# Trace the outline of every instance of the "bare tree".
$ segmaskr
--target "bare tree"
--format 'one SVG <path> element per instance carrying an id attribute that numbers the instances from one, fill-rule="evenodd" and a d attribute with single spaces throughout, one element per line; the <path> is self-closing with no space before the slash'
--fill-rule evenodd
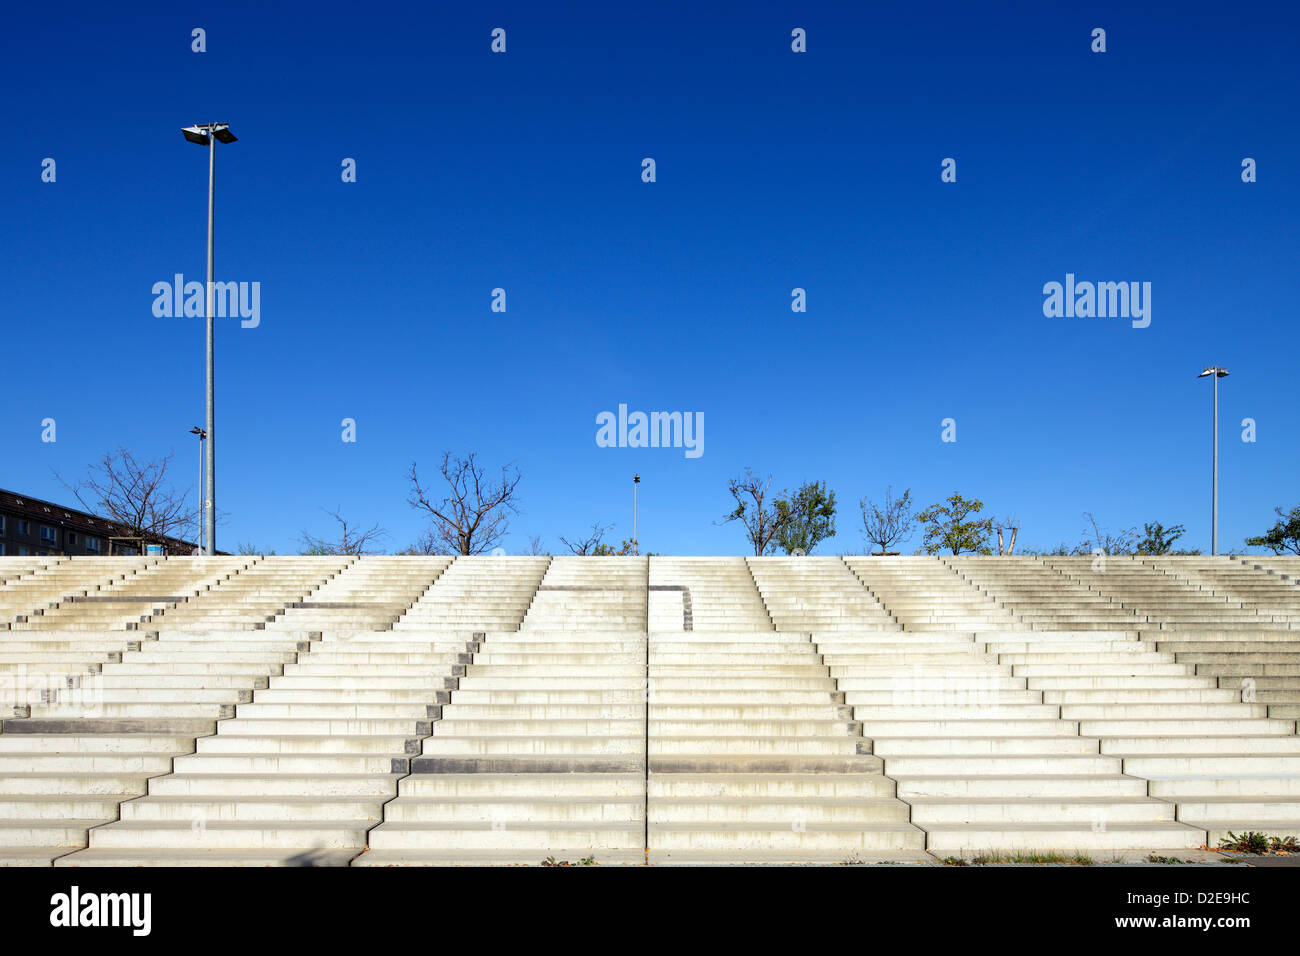
<path id="1" fill-rule="evenodd" d="M 420 534 L 415 543 L 407 547 L 400 553 L 406 555 L 444 555 L 448 553 L 448 549 L 439 543 L 431 531 L 426 530 Z"/>
<path id="2" fill-rule="evenodd" d="M 604 526 L 594 522 L 591 533 L 585 538 L 575 541 L 571 541 L 561 536 L 560 540 L 569 550 L 574 555 L 586 555 L 604 553 L 602 542 L 605 534 L 612 529 L 614 525 Z"/>
<path id="3" fill-rule="evenodd" d="M 728 490 L 736 502 L 736 508 L 722 518 L 722 524 L 738 520 L 745 526 L 746 535 L 756 555 L 760 556 L 773 550 L 773 543 L 782 523 L 782 519 L 776 508 L 768 503 L 768 495 L 773 477 L 759 478 L 750 468 L 746 468 L 745 475 L 729 480 Z"/>
<path id="4" fill-rule="evenodd" d="M 1110 555 L 1126 555 L 1134 553 L 1137 543 L 1137 533 L 1135 528 L 1128 528 L 1112 533 L 1100 527 L 1092 513 L 1085 512 L 1084 517 L 1088 519 L 1091 529 L 1085 528 L 1084 532 L 1085 538 L 1078 551 L 1086 554 L 1090 550 Z"/>
<path id="5" fill-rule="evenodd" d="M 997 534 L 998 555 L 1013 555 L 1021 524 L 1018 518 L 1009 517 L 1004 519 L 995 519 L 995 526 Z M 1009 531 L 1009 542 L 1004 549 L 1004 531 Z"/>
<path id="6" fill-rule="evenodd" d="M 304 530 L 298 539 L 303 545 L 303 554 L 312 555 L 361 555 L 369 553 L 378 553 L 376 546 L 378 542 L 387 536 L 387 532 L 377 525 L 372 525 L 369 529 L 363 530 L 343 517 L 337 509 L 328 513 L 340 525 L 339 538 L 335 541 L 317 537 Z"/>
<path id="7" fill-rule="evenodd" d="M 534 535 L 530 538 L 529 549 L 526 553 L 532 556 L 544 556 L 549 554 L 540 535 Z"/>
<path id="8" fill-rule="evenodd" d="M 439 470 L 449 489 L 447 497 L 441 498 L 421 484 L 416 463 L 412 462 L 408 475 L 412 487 L 408 500 L 413 508 L 427 510 L 431 518 L 430 536 L 440 545 L 457 554 L 466 555 L 484 553 L 494 548 L 508 531 L 508 514 L 520 512 L 515 500 L 517 487 L 522 477 L 512 462 L 502 466 L 499 479 L 488 478 L 472 452 L 464 459 L 447 452 L 444 456 Z"/>
<path id="9" fill-rule="evenodd" d="M 739 520 L 745 528 L 747 538 L 758 556 L 773 553 L 779 544 L 787 553 L 808 553 L 819 541 L 834 535 L 835 495 L 820 481 L 807 481 L 794 492 L 783 491 L 769 499 L 772 477 L 760 478 L 747 467 L 744 475 L 728 481 L 728 491 L 736 502 L 736 507 L 718 523 L 723 524 Z"/>
<path id="10" fill-rule="evenodd" d="M 892 485 L 887 490 L 882 508 L 864 498 L 860 502 L 864 534 L 868 541 L 878 546 L 880 555 L 888 554 L 893 546 L 907 539 L 912 532 L 914 520 L 909 488 L 898 498 L 892 497 Z"/>
<path id="11" fill-rule="evenodd" d="M 105 453 L 99 463 L 89 468 L 85 479 L 72 485 L 56 472 L 59 481 L 72 492 L 84 509 L 116 525 L 122 535 L 161 544 L 166 539 L 197 539 L 199 511 L 198 503 L 189 499 L 188 491 L 178 491 L 166 482 L 166 474 L 174 452 L 157 459 L 142 461 L 120 445 L 115 450 Z"/>

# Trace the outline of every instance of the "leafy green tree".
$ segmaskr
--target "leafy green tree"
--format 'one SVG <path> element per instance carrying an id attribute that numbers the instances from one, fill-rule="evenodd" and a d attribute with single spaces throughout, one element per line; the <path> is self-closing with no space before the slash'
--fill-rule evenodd
<path id="1" fill-rule="evenodd" d="M 810 554 L 819 542 L 835 535 L 836 498 L 834 492 L 827 489 L 824 482 L 811 481 L 804 484 L 791 496 L 776 499 L 775 505 L 778 515 L 778 529 L 775 536 L 777 544 L 788 554 L 799 553 Z"/>
<path id="2" fill-rule="evenodd" d="M 756 556 L 774 553 L 779 546 L 789 553 L 801 548 L 807 552 L 820 541 L 834 534 L 835 495 L 826 490 L 824 483 L 807 482 L 794 494 L 784 491 L 774 498 L 770 493 L 772 476 L 760 477 L 747 467 L 745 474 L 728 482 L 728 491 L 737 504 L 719 523 L 741 522 Z"/>
<path id="3" fill-rule="evenodd" d="M 1174 525 L 1167 529 L 1159 522 L 1144 523 L 1144 536 L 1137 542 L 1134 553 L 1140 555 L 1199 554 L 1199 550 L 1174 550 L 1174 544 L 1177 539 L 1183 536 L 1185 529 L 1182 525 Z"/>
<path id="4" fill-rule="evenodd" d="M 937 554 L 944 549 L 950 549 L 953 555 L 970 554 L 991 554 L 989 538 L 993 531 L 994 519 L 977 517 L 984 507 L 983 503 L 977 499 L 968 500 L 955 493 L 943 503 L 937 503 L 917 514 L 916 519 L 925 529 L 922 548 L 926 554 Z"/>
<path id="5" fill-rule="evenodd" d="M 636 544 L 629 539 L 623 539 L 622 543 L 617 549 L 610 545 L 601 543 L 590 553 L 595 556 L 633 556 L 637 555 Z"/>
<path id="6" fill-rule="evenodd" d="M 1296 505 L 1289 512 L 1285 512 L 1281 506 L 1274 509 L 1279 518 L 1274 526 L 1262 535 L 1246 539 L 1246 545 L 1269 548 L 1276 554 L 1291 553 L 1300 555 L 1300 505 Z"/>

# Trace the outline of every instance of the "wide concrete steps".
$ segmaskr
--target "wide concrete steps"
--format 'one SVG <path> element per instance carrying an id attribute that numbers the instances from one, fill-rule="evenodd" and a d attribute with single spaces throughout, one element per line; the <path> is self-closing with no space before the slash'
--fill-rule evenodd
<path id="1" fill-rule="evenodd" d="M 933 825 L 926 828 L 928 852 L 937 856 L 962 855 L 997 852 L 1112 854 L 1127 851 L 1189 850 L 1205 845 L 1206 830 L 1177 822 L 1117 822 L 1092 825 L 1013 821 L 1005 824 L 981 823 Z"/>
<path id="2" fill-rule="evenodd" d="M 1023 850 L 1114 855 L 1194 848 L 1231 830 L 1300 836 L 1300 562 L 1208 557 L 1083 559 L 1078 557 L 483 558 L 232 558 L 208 565 L 186 559 L 0 561 L 0 696 L 10 687 L 0 735 L 0 860 L 7 864 L 278 865 L 409 865 L 583 863 L 839 863 Z"/>
<path id="3" fill-rule="evenodd" d="M 186 735 L 143 733 L 93 733 L 99 726 L 84 727 L 76 719 L 52 728 L 64 733 L 34 733 L 25 728 L 13 729 L 25 721 L 6 721 L 0 737 L 0 860 L 7 865 L 47 865 L 57 858 L 87 846 L 92 829 L 118 818 L 120 805 L 146 792 L 148 777 L 168 773 L 176 756 L 194 750 L 194 737 Z"/>
<path id="4" fill-rule="evenodd" d="M 172 773 L 151 780 L 148 793 L 123 805 L 120 819 L 93 832 L 81 862 L 110 861 L 185 865 L 185 861 L 211 859 L 234 865 L 345 865 L 365 848 L 368 832 L 383 819 L 382 805 L 396 795 L 396 783 L 432 726 L 471 644 L 461 644 L 457 653 L 440 656 L 441 668 L 422 660 L 423 672 L 410 674 L 404 665 L 411 656 L 426 657 L 429 643 L 412 637 L 372 640 L 370 635 L 312 641 L 290 666 L 293 673 L 270 675 L 267 686 L 255 688 L 233 717 L 218 724 L 217 734 L 199 739 L 193 751 L 172 762 Z M 371 673 L 350 676 L 334 673 L 352 654 L 364 660 Z M 310 650 L 325 650 L 319 670 Z"/>

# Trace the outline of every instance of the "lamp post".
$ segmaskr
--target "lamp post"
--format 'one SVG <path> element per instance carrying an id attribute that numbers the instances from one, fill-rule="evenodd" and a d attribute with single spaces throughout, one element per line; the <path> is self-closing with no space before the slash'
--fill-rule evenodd
<path id="1" fill-rule="evenodd" d="M 633 482 L 634 484 L 634 512 L 633 516 L 634 530 L 632 542 L 635 554 L 639 555 L 639 543 L 637 535 L 637 487 L 641 480 L 639 474 L 634 474 Z"/>
<path id="2" fill-rule="evenodd" d="M 208 433 L 200 426 L 195 426 L 188 431 L 197 436 L 199 443 L 199 488 L 200 512 L 202 512 L 204 473 L 204 442 Z M 203 551 L 204 533 L 202 518 L 200 515 L 199 534 L 199 549 Z"/>
<path id="3" fill-rule="evenodd" d="M 205 431 L 206 443 L 206 468 L 202 506 L 202 525 L 201 536 L 205 541 L 205 554 L 215 555 L 215 458 L 214 395 L 214 211 L 215 189 L 215 142 L 232 143 L 237 141 L 226 123 L 209 123 L 183 128 L 182 132 L 187 141 L 209 147 L 209 173 L 206 276 L 206 413 Z"/>
<path id="4" fill-rule="evenodd" d="M 1213 397 L 1212 426 L 1213 432 L 1212 447 L 1212 536 L 1211 555 L 1217 555 L 1218 529 L 1218 380 L 1229 375 L 1228 370 L 1215 366 L 1209 366 L 1199 373 L 1198 378 L 1213 377 Z"/>

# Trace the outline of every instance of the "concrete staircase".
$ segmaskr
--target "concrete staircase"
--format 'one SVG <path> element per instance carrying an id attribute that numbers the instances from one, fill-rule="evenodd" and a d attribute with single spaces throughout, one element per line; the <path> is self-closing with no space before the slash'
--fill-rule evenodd
<path id="1" fill-rule="evenodd" d="M 1145 618 L 1111 598 L 1067 576 L 1038 558 L 1015 556 L 993 558 L 968 556 L 936 559 L 1002 607 L 1012 611 L 1028 629 L 1055 631 L 1114 630 L 1136 629 L 1145 624 Z"/>
<path id="2" fill-rule="evenodd" d="M 1021 851 L 1127 856 L 1213 846 L 1229 830 L 1300 836 L 1300 562 L 1279 558 L 1005 558 L 279 557 L 256 558 L 2 558 L 0 566 L 0 863 L 9 865 L 196 864 L 297 865 L 536 864 L 546 859 L 638 864 L 851 862 Z"/>
<path id="3" fill-rule="evenodd" d="M 1276 575 L 1277 579 L 1295 584 L 1300 581 L 1300 556 L 1238 556 L 1237 560 L 1250 569 L 1263 571 L 1271 575 Z"/>
<path id="4" fill-rule="evenodd" d="M 370 849 L 357 865 L 540 863 L 546 858 L 574 862 L 590 859 L 602 864 L 644 861 L 645 801 L 645 672 L 646 558 L 606 557 L 588 559 L 552 558 L 530 604 L 514 603 L 516 630 L 482 633 L 464 673 L 394 800 L 384 808 L 384 822 L 370 834 Z M 472 588 L 481 598 L 485 584 Z"/>
<path id="5" fill-rule="evenodd" d="M 517 628 L 551 560 L 546 557 L 482 556 L 458 557 L 439 579 L 437 587 L 428 589 L 392 627 L 398 631 L 451 631 L 458 632 L 511 631 Z"/>
<path id="6" fill-rule="evenodd" d="M 860 862 L 922 858 L 925 835 L 908 822 L 908 807 L 895 797 L 895 784 L 881 773 L 882 761 L 870 751 L 809 635 L 763 631 L 746 634 L 727 632 L 663 632 L 650 635 L 648 841 L 650 863 L 803 862 Z"/>
<path id="7" fill-rule="evenodd" d="M 813 556 L 796 557 L 757 557 L 745 559 L 766 608 L 778 631 L 810 632 L 836 630 L 869 630 L 898 631 L 903 627 L 860 582 L 840 558 Z"/>
<path id="8" fill-rule="evenodd" d="M 646 633 L 648 607 L 648 558 L 608 556 L 599 561 L 570 556 L 552 558 L 525 616 L 519 626 L 521 630 L 599 630 L 619 633 L 630 631 Z"/>
<path id="9" fill-rule="evenodd" d="M 1143 632 L 1143 638 L 1156 641 L 1160 650 L 1172 652 L 1178 662 L 1194 665 L 1196 674 L 1216 677 L 1219 687 L 1241 691 L 1245 700 L 1265 704 L 1270 717 L 1292 720 L 1300 718 L 1300 593 L 1300 586 L 1277 574 L 1260 574 L 1260 569 L 1231 557 L 1196 557 L 1146 558 L 1143 563 L 1199 588 L 1289 624 L 1290 628 L 1253 631 L 1244 635 L 1237 631 L 1168 631 Z"/>
<path id="10" fill-rule="evenodd" d="M 42 615 L 67 597 L 84 596 L 99 587 L 114 584 L 163 559 L 157 558 L 108 558 L 86 557 L 75 559 L 40 559 L 46 563 L 23 566 L 24 558 L 16 559 L 14 569 L 19 572 L 5 582 L 0 590 L 0 627 L 11 629 L 17 624 L 29 623 L 30 619 Z"/>
<path id="11" fill-rule="evenodd" d="M 1176 822 L 1173 805 L 1147 797 L 1145 781 L 1124 775 L 1121 758 L 1103 754 L 1099 739 L 1082 735 L 1078 721 L 1063 718 L 1062 710 L 967 633 L 942 632 L 893 635 L 874 633 L 816 635 L 816 644 L 874 752 L 884 760 L 883 772 L 898 782 L 898 797 L 911 806 L 911 821 L 926 832 L 926 850 L 941 857 L 998 851 L 1122 853 L 1129 850 L 1186 848 L 1204 843 L 1204 832 Z M 1070 635 L 1092 653 L 1109 653 L 1114 642 Z"/>
<path id="12" fill-rule="evenodd" d="M 292 635 L 271 636 L 261 629 L 212 632 L 120 632 L 123 649 L 95 668 L 47 692 L 21 711 L 23 718 L 6 721 L 0 734 L 0 760 L 14 766 L 14 773 L 5 775 L 0 798 L 13 802 L 14 816 L 0 821 L 0 830 L 12 857 L 47 863 L 88 844 L 91 829 L 119 818 L 121 804 L 146 792 L 148 778 L 171 770 L 175 757 L 195 752 L 198 737 L 214 734 L 218 722 L 233 715 L 238 702 L 251 700 L 253 691 L 309 646 Z M 238 574 L 223 577 L 190 601 L 221 604 L 234 593 L 259 603 L 278 588 L 298 596 L 321 581 L 316 575 L 343 565 L 341 560 L 328 565 L 284 565 L 272 570 L 252 564 L 237 572 L 250 575 L 240 586 L 228 583 Z M 202 579 L 215 573 L 212 559 L 177 559 L 174 576 Z M 83 646 L 93 642 L 92 631 L 26 632 L 22 637 L 78 635 Z M 159 564 L 153 564 L 134 577 L 163 573 Z M 70 806 L 82 814 L 74 818 L 64 814 Z M 61 820 L 59 829 L 47 825 L 53 816 Z M 220 590 L 221 598 L 203 598 Z"/>
<path id="13" fill-rule="evenodd" d="M 54 556 L 41 556 L 37 557 L 4 555 L 0 557 L 0 585 L 15 581 L 38 570 L 63 561 L 64 557 Z"/>
<path id="14" fill-rule="evenodd" d="M 1146 563 L 1143 558 L 1111 556 L 1101 560 L 1084 557 L 1056 557 L 1043 559 L 1045 563 L 1078 584 L 1084 585 L 1135 613 L 1146 622 L 1144 629 L 1226 632 L 1292 631 L 1292 615 L 1283 610 L 1269 611 L 1247 606 L 1240 600 L 1197 585 Z"/>
<path id="15" fill-rule="evenodd" d="M 1173 804 L 1177 821 L 1205 831 L 1211 848 L 1230 831 L 1253 829 L 1276 835 L 1300 835 L 1300 743 L 1294 721 L 1267 719 L 1265 705 L 1242 702 L 1240 692 L 1218 687 L 1215 678 L 1196 675 L 1194 665 L 1176 662 L 1174 655 L 1132 635 L 1113 634 L 1107 647 L 1082 643 L 1075 634 L 999 635 L 985 646 L 1049 704 L 1059 706 L 1062 719 L 1078 722 L 1080 736 L 1098 740 L 1100 754 L 1121 760 L 1124 775 L 1146 781 L 1149 796 Z"/>
<path id="16" fill-rule="evenodd" d="M 178 557 L 154 559 L 139 570 L 80 592 L 67 594 L 24 620 L 10 625 L 14 631 L 119 631 L 138 628 L 140 624 L 174 606 L 197 598 L 204 592 L 252 566 L 259 558 L 208 557 Z"/>
<path id="17" fill-rule="evenodd" d="M 448 556 L 375 556 L 351 565 L 300 601 L 295 601 L 265 625 L 268 631 L 320 632 L 343 633 L 389 629 L 423 597 L 429 593 L 453 559 Z"/>
<path id="18" fill-rule="evenodd" d="M 743 557 L 689 558 L 655 557 L 650 563 L 649 629 L 656 632 L 671 631 L 746 632 L 774 630 L 774 626 Z"/>
<path id="19" fill-rule="evenodd" d="M 881 606 L 886 608 L 905 629 L 927 631 L 952 630 L 968 631 L 1013 629 L 1024 626 L 1012 611 L 957 576 L 953 570 L 927 557 L 884 558 L 851 556 L 844 559 L 847 566 Z"/>
<path id="20" fill-rule="evenodd" d="M 305 641 L 306 632 L 266 629 L 219 633 L 225 664 L 204 660 L 188 647 L 187 664 L 210 669 L 194 679 L 207 688 L 236 663 L 272 668 L 215 727 L 215 734 L 198 739 L 192 753 L 172 760 L 172 773 L 150 779 L 146 796 L 122 804 L 120 821 L 91 830 L 88 850 L 60 859 L 57 865 L 344 865 L 364 850 L 367 831 L 381 819 L 381 804 L 394 796 L 397 777 L 403 773 L 468 657 L 470 642 L 465 636 L 435 640 L 379 630 L 312 633 L 321 640 Z M 449 561 L 411 558 L 395 568 L 385 560 L 345 582 L 357 570 L 339 561 L 317 563 L 314 574 L 343 572 L 328 579 L 306 578 L 324 586 L 292 603 L 318 608 L 315 595 L 345 596 L 361 582 L 383 618 L 429 588 Z M 264 577 L 255 597 L 259 606 L 277 591 Z M 335 601 L 321 601 L 323 611 L 346 610 L 345 624 L 354 625 L 356 609 L 328 607 Z M 232 687 L 247 682 L 247 671 L 228 675 Z"/>

